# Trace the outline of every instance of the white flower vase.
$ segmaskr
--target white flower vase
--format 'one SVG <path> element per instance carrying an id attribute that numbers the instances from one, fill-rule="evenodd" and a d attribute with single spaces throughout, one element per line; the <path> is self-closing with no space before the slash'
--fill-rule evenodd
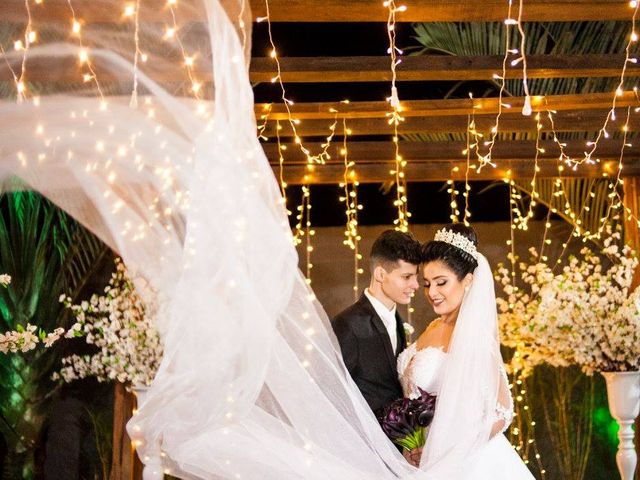
<path id="1" fill-rule="evenodd" d="M 160 448 L 158 445 L 157 448 L 147 448 L 145 452 L 144 458 L 141 458 L 144 464 L 143 473 L 143 480 L 164 480 L 164 471 Z M 138 407 L 144 403 L 145 397 L 149 387 L 143 386 L 133 386 L 132 389 L 136 397 Z"/>
<path id="2" fill-rule="evenodd" d="M 607 388 L 609 409 L 611 414 L 617 421 L 620 427 L 619 432 L 619 442 L 616 461 L 622 480 L 633 480 L 637 462 L 637 455 L 635 450 L 633 424 L 640 411 L 640 371 L 633 372 L 601 372 L 606 381 Z"/>

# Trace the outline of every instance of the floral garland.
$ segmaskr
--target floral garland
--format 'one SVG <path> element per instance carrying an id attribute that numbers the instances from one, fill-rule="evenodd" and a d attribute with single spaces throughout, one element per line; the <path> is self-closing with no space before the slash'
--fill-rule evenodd
<path id="1" fill-rule="evenodd" d="M 61 379 L 66 382 L 93 376 L 101 382 L 114 380 L 134 386 L 150 385 L 162 358 L 162 347 L 158 333 L 154 325 L 156 307 L 154 302 L 145 303 L 140 295 L 135 289 L 124 264 L 120 259 L 116 259 L 116 268 L 102 296 L 93 295 L 89 301 L 84 301 L 77 305 L 72 304 L 71 298 L 63 294 L 59 300 L 71 310 L 75 318 L 75 323 L 66 332 L 61 327 L 48 334 L 41 330 L 36 334 L 37 327 L 29 324 L 25 327 L 18 326 L 16 331 L 0 334 L 0 352 L 26 352 L 36 347 L 41 342 L 48 348 L 63 336 L 67 338 L 84 337 L 86 343 L 97 346 L 100 351 L 89 355 L 71 355 L 62 359 L 63 368 L 52 376 L 54 380 Z"/>
<path id="2" fill-rule="evenodd" d="M 31 324 L 27 324 L 25 328 L 19 324 L 16 331 L 11 331 L 4 334 L 0 334 L 0 353 L 6 354 L 10 352 L 14 353 L 19 351 L 25 353 L 35 348 L 38 343 L 42 342 L 45 347 L 49 347 L 64 333 L 64 329 L 58 328 L 54 332 L 47 334 L 42 330 Z M 6 274 L 0 274 L 0 287 L 7 288 L 11 282 L 11 276 Z"/>
<path id="3" fill-rule="evenodd" d="M 42 342 L 46 348 L 50 347 L 61 337 L 64 332 L 64 328 L 56 328 L 53 332 L 47 333 L 33 325 L 27 323 L 26 327 L 18 325 L 16 331 L 10 331 L 0 335 L 0 353 L 14 353 L 18 352 L 25 353 L 36 348 L 37 344 Z"/>
<path id="4" fill-rule="evenodd" d="M 507 298 L 498 298 L 500 330 L 503 344 L 516 350 L 510 364 L 512 371 L 517 370 L 527 376 L 536 365 L 545 363 L 555 366 L 579 365 L 589 376 L 596 371 L 628 371 L 640 369 L 640 287 L 631 292 L 632 279 L 639 260 L 630 247 L 619 248 L 620 233 L 610 233 L 599 256 L 586 247 L 580 251 L 580 256 L 571 256 L 568 263 L 560 273 L 554 273 L 553 268 L 545 262 L 536 260 L 540 258 L 535 249 L 531 249 L 534 260 L 528 264 L 520 261 L 518 268 L 523 287 L 516 286 L 511 272 L 501 265 L 496 277 Z M 603 266 L 603 258 L 608 258 L 612 263 L 608 269 Z"/>

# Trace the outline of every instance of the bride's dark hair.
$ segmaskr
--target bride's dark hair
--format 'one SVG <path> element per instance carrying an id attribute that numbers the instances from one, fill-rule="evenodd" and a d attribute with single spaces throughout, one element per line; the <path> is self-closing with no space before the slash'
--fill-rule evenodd
<path id="1" fill-rule="evenodd" d="M 440 261 L 444 263 L 455 273 L 459 280 L 462 280 L 468 273 L 472 273 L 478 265 L 477 260 L 467 252 L 451 244 L 441 241 L 432 240 L 423 244 L 421 251 L 421 263 L 428 263 L 434 261 Z M 466 226 L 462 223 L 454 223 L 443 226 L 443 228 L 465 236 L 468 239 L 470 239 L 476 247 L 478 242 L 476 233 L 472 227 Z"/>

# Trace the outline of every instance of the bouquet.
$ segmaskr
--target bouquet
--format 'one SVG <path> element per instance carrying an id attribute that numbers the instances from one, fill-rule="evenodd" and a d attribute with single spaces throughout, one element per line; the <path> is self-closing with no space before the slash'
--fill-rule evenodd
<path id="1" fill-rule="evenodd" d="M 412 450 L 424 446 L 426 439 L 425 430 L 430 424 L 434 416 L 436 400 L 436 396 L 430 394 L 419 388 L 420 396 L 414 399 L 406 398 L 402 398 L 395 401 L 384 409 L 379 419 L 383 430 L 390 439 L 396 444 L 408 450 Z"/>

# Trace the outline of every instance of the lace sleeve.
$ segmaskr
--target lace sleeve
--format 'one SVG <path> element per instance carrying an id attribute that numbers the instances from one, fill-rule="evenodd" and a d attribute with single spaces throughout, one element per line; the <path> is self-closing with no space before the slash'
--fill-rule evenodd
<path id="1" fill-rule="evenodd" d="M 492 425 L 491 437 L 504 432 L 512 422 L 514 414 L 513 407 L 513 400 L 509 388 L 507 375 L 503 365 L 499 365 L 500 373 L 500 382 L 495 410 L 490 417 Z"/>
<path id="2" fill-rule="evenodd" d="M 415 387 L 411 381 L 411 378 L 409 366 L 416 352 L 416 346 L 414 342 L 398 355 L 397 364 L 398 377 L 402 387 L 404 396 L 411 397 L 414 393 Z"/>

